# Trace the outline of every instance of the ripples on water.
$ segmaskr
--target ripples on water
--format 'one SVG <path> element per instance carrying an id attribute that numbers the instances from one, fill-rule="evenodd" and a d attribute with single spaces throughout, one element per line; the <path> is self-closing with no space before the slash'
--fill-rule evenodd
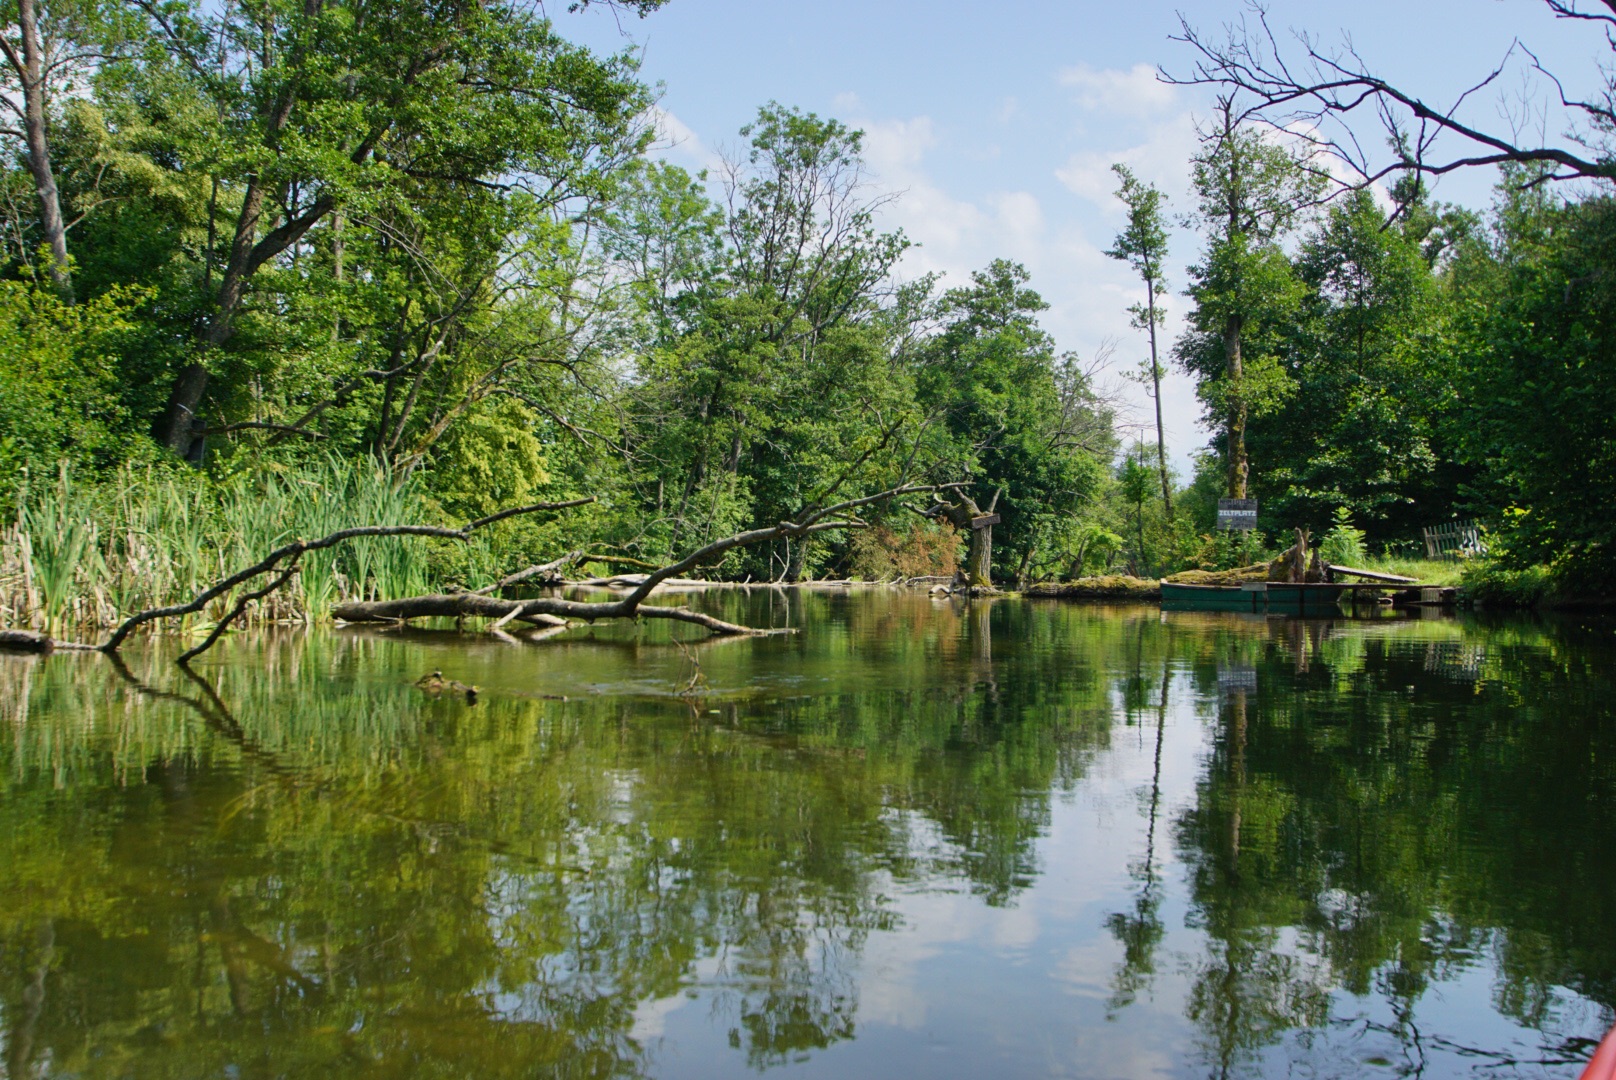
<path id="1" fill-rule="evenodd" d="M 0 657 L 0 1075 L 23 1076 L 717 1077 L 775 1069 L 822 1076 L 1574 1076 L 1616 1004 L 1616 623 L 1430 619 L 1306 622 L 1008 601 L 962 606 L 885 592 L 847 596 L 721 593 L 700 601 L 721 616 L 802 627 L 794 637 L 671 644 L 669 628 L 580 631 L 527 648 L 452 633 L 349 631 L 239 637 L 210 653 L 195 680 L 165 661 L 168 645 L 137 649 L 125 674 L 99 656 Z M 431 668 L 483 689 L 477 704 L 413 687 Z"/>

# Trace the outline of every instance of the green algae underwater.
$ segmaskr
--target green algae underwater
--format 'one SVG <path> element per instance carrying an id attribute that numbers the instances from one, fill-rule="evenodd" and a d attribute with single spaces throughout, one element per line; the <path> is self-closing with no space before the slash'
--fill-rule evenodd
<path id="1" fill-rule="evenodd" d="M 254 632 L 227 638 L 188 674 L 170 662 L 185 642 L 149 638 L 119 665 L 99 656 L 0 657 L 0 1062 L 6 1077 L 358 1077 L 1073 1076 L 1575 1076 L 1616 1006 L 1616 622 L 1404 618 L 1316 621 L 1013 600 L 943 602 L 901 591 L 722 590 L 694 601 L 722 618 L 801 630 L 785 637 L 704 640 L 689 627 L 600 627 L 524 646 L 449 630 Z M 431 670 L 481 689 L 474 702 L 414 685 Z"/>

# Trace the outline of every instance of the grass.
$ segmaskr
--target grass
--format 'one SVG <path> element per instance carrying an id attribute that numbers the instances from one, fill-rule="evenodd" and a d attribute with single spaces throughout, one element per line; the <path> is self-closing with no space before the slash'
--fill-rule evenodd
<path id="1" fill-rule="evenodd" d="M 24 486 L 18 497 L 18 515 L 13 525 L 0 531 L 0 625 L 37 628 L 58 636 L 110 627 L 137 611 L 189 599 L 203 588 L 296 537 L 313 538 L 351 525 L 430 523 L 435 517 L 418 487 L 394 482 L 376 463 L 329 459 L 295 469 L 262 469 L 217 481 L 181 468 L 127 467 L 99 486 L 79 482 L 64 464 L 53 481 Z M 254 607 L 249 623 L 323 619 L 335 601 L 426 592 L 428 573 L 426 546 L 408 538 L 368 538 L 308 555 L 296 582 Z M 195 630 L 216 620 L 231 601 L 223 596 L 210 609 L 190 617 L 181 629 Z"/>
<path id="2" fill-rule="evenodd" d="M 1459 586 L 1467 563 L 1459 561 L 1452 561 L 1397 557 L 1369 558 L 1361 563 L 1353 564 L 1356 568 L 1413 578 L 1423 585 L 1442 586 Z"/>

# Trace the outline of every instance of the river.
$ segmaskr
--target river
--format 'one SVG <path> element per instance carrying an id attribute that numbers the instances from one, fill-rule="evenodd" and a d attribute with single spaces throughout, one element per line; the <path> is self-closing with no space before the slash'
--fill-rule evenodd
<path id="1" fill-rule="evenodd" d="M 349 629 L 235 635 L 204 656 L 190 677 L 170 661 L 184 643 L 149 638 L 128 649 L 126 669 L 97 655 L 0 656 L 0 1064 L 6 1077 L 950 1077 L 1575 1076 L 1616 1006 L 1616 621 L 1460 618 L 1307 621 L 1030 601 L 939 601 L 903 592 L 725 591 L 692 601 L 722 617 L 801 629 L 788 637 L 705 640 L 693 626 L 598 627 L 523 646 L 454 631 Z M 432 670 L 480 689 L 476 697 L 414 685 Z"/>

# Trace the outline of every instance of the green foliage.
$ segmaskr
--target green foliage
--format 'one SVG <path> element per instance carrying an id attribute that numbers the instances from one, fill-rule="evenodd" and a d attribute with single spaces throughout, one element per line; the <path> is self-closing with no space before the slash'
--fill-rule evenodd
<path id="1" fill-rule="evenodd" d="M 61 460 L 70 458 L 103 468 L 124 458 L 134 434 L 118 365 L 120 349 L 128 335 L 134 296 L 129 290 L 114 291 L 77 306 L 64 303 L 50 287 L 39 284 L 0 280 L 0 513 L 13 510 L 12 500 L 25 475 L 48 476 Z"/>
<path id="2" fill-rule="evenodd" d="M 1352 512 L 1346 507 L 1337 507 L 1333 516 L 1333 523 L 1329 531 L 1320 539 L 1318 546 L 1321 558 L 1326 562 L 1335 565 L 1363 568 L 1366 554 L 1364 531 L 1355 527 L 1352 521 Z"/>
<path id="3" fill-rule="evenodd" d="M 1555 205 L 1542 196 L 1512 190 L 1522 177 L 1507 177 L 1492 246 L 1474 246 L 1460 257 L 1462 389 L 1472 408 L 1455 430 L 1469 459 L 1485 465 L 1474 486 L 1476 500 L 1493 520 L 1502 521 L 1504 506 L 1522 508 L 1505 523 L 1508 543 L 1499 558 L 1518 569 L 1537 564 L 1578 564 L 1576 587 L 1608 594 L 1616 563 L 1616 464 L 1616 287 L 1608 270 L 1616 260 L 1616 203 L 1599 196 L 1574 205 Z"/>
<path id="4" fill-rule="evenodd" d="M 1462 569 L 1461 582 L 1471 600 L 1482 607 L 1497 608 L 1534 608 L 1553 598 L 1558 592 L 1553 572 L 1549 567 L 1538 565 L 1516 566 L 1497 559 L 1483 559 L 1466 563 Z"/>

